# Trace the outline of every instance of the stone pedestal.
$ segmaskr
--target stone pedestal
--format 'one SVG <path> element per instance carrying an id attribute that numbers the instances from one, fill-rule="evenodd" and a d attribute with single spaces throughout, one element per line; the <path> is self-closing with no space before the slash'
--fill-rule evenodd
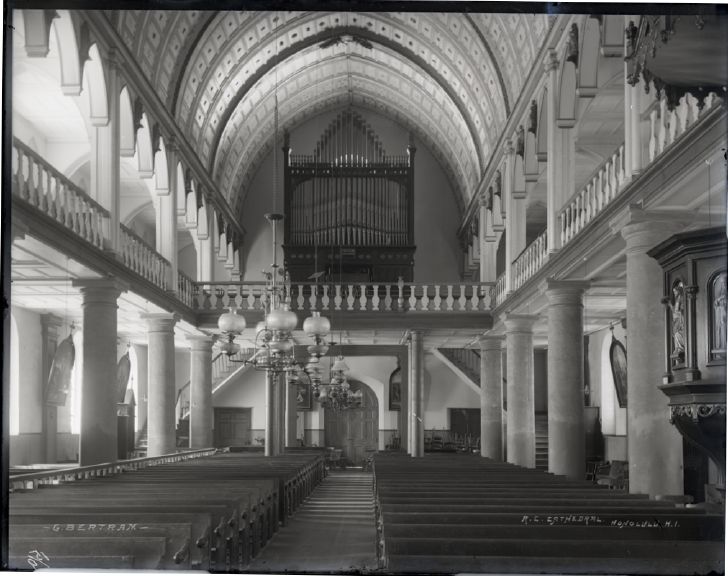
<path id="1" fill-rule="evenodd" d="M 484 335 L 479 338 L 481 354 L 480 366 L 481 384 L 481 455 L 499 461 L 503 461 L 502 420 L 502 345 L 503 337 Z"/>
<path id="2" fill-rule="evenodd" d="M 546 284 L 546 294 L 548 301 L 548 401 L 549 471 L 555 474 L 564 475 L 573 480 L 583 480 L 585 476 L 584 376 L 583 303 L 583 293 L 589 283 L 583 282 L 549 280 Z"/>
<path id="3" fill-rule="evenodd" d="M 507 382 L 507 462 L 531 468 L 535 468 L 535 423 L 534 400 L 533 347 L 533 326 L 538 316 L 514 314 L 504 314 L 503 321 L 506 327 L 507 368 L 506 372 Z"/>
<path id="4" fill-rule="evenodd" d="M 172 313 L 143 314 L 148 324 L 148 443 L 147 456 L 158 456 L 176 451 L 175 416 L 175 364 L 174 341 L 174 326 L 178 317 Z"/>
<path id="5" fill-rule="evenodd" d="M 77 282 L 73 284 L 80 287 L 83 298 L 83 368 L 80 445 L 79 454 L 81 466 L 117 461 L 117 399 L 116 395 L 117 339 L 117 299 L 125 287 L 115 280 L 104 279 L 89 281 Z"/>
<path id="6" fill-rule="evenodd" d="M 212 366 L 212 338 L 205 336 L 188 337 L 190 344 L 190 393 L 189 448 L 205 448 L 213 446 Z"/>
<path id="7" fill-rule="evenodd" d="M 665 367 L 664 320 L 662 276 L 662 269 L 656 261 L 647 255 L 648 251 L 675 230 L 664 222 L 650 221 L 638 221 L 622 227 L 621 232 L 626 241 L 627 279 L 627 347 L 628 385 L 627 396 L 628 414 L 627 427 L 629 466 L 629 489 L 631 493 L 651 494 L 683 494 L 682 439 L 678 431 L 670 424 L 667 400 L 658 387 Z"/>

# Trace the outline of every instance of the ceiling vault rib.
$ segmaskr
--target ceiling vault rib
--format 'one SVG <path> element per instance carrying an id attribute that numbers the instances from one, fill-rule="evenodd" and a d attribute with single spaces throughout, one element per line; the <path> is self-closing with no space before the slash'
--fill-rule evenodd
<path id="1" fill-rule="evenodd" d="M 478 162 L 477 171 L 479 175 L 486 160 L 483 156 L 483 151 L 472 119 L 464 104 L 451 87 L 436 70 L 419 56 L 385 37 L 357 27 L 347 26 L 329 28 L 289 46 L 263 63 L 257 71 L 243 84 L 230 101 L 225 111 L 221 116 L 212 141 L 210 156 L 208 162 L 208 171 L 212 172 L 220 143 L 225 126 L 235 110 L 246 94 L 262 77 L 287 58 L 292 55 L 313 45 L 333 36 L 353 33 L 368 40 L 383 46 L 406 58 L 425 71 L 445 92 L 459 111 L 468 129 L 470 137 L 476 149 Z"/>
<path id="2" fill-rule="evenodd" d="M 171 93 L 168 97 L 168 102 L 169 108 L 173 113 L 176 119 L 178 113 L 177 108 L 180 90 L 181 90 L 184 75 L 182 72 L 187 69 L 190 60 L 202 38 L 216 17 L 217 13 L 212 13 L 207 20 L 207 21 L 200 25 L 196 35 L 188 44 L 189 48 L 176 68 L 181 72 L 177 74 L 173 89 Z"/>
<path id="3" fill-rule="evenodd" d="M 485 48 L 492 62 L 496 71 L 505 107 L 506 115 L 506 119 L 510 114 L 510 105 L 507 91 L 500 67 L 496 58 L 489 44 L 484 36 L 469 14 L 463 13 L 466 20 L 471 26 Z"/>

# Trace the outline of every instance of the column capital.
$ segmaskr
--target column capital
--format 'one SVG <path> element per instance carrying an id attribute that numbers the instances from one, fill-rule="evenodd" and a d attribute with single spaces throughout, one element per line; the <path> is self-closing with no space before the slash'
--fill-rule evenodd
<path id="1" fill-rule="evenodd" d="M 52 313 L 45 313 L 40 315 L 40 322 L 42 327 L 49 328 L 58 328 L 63 325 L 64 319 Z"/>
<path id="2" fill-rule="evenodd" d="M 204 335 L 188 335 L 187 340 L 189 343 L 191 351 L 205 351 L 203 352 L 211 351 L 215 340 L 214 336 Z"/>
<path id="3" fill-rule="evenodd" d="M 423 336 L 424 332 L 424 330 L 420 329 L 410 329 L 409 332 L 409 338 L 410 340 L 419 339 Z"/>
<path id="4" fill-rule="evenodd" d="M 483 334 L 478 337 L 478 342 L 479 342 L 481 351 L 502 350 L 502 343 L 506 337 L 503 335 L 487 334 Z"/>
<path id="5" fill-rule="evenodd" d="M 168 332 L 173 333 L 175 324 L 179 319 L 179 315 L 175 313 L 170 313 L 167 312 L 163 313 L 144 313 L 139 316 L 148 322 L 148 333 L 153 332 Z"/>
<path id="6" fill-rule="evenodd" d="M 486 194 L 479 194 L 478 197 L 478 206 L 481 208 L 487 208 L 488 206 L 488 199 Z"/>
<path id="7" fill-rule="evenodd" d="M 506 327 L 507 333 L 532 333 L 534 323 L 539 320 L 539 315 L 533 315 L 509 313 L 505 313 L 501 315 L 501 320 Z"/>
<path id="8" fill-rule="evenodd" d="M 540 291 L 546 295 L 550 305 L 567 304 L 582 305 L 582 300 L 584 292 L 590 287 L 591 282 L 582 280 L 558 280 L 554 278 L 546 278 L 539 286 Z"/>
<path id="9" fill-rule="evenodd" d="M 101 278 L 99 279 L 78 279 L 72 280 L 72 286 L 79 288 L 83 298 L 83 304 L 85 305 L 90 302 L 116 302 L 121 293 L 127 291 L 129 288 L 128 284 L 116 278 Z"/>
<path id="10" fill-rule="evenodd" d="M 515 150 L 515 148 L 513 144 L 512 139 L 509 138 L 504 141 L 503 148 L 503 153 L 505 156 L 509 156 L 513 154 Z"/>
<path id="11" fill-rule="evenodd" d="M 647 211 L 636 205 L 631 205 L 612 219 L 609 224 L 613 232 L 621 234 L 627 243 L 627 253 L 644 253 L 668 237 L 684 228 L 687 224 L 691 223 L 691 219 L 683 213 L 679 213 L 664 211 Z"/>

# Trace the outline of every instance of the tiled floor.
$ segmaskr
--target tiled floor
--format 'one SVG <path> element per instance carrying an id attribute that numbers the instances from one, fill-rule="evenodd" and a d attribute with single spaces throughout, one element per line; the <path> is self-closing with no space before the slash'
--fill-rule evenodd
<path id="1" fill-rule="evenodd" d="M 248 572 L 280 574 L 286 572 L 300 573 L 355 572 L 369 571 L 377 569 L 376 548 L 376 534 L 371 473 L 356 471 L 332 471 L 316 489 L 285 527 L 281 528 L 256 559 L 250 565 Z"/>

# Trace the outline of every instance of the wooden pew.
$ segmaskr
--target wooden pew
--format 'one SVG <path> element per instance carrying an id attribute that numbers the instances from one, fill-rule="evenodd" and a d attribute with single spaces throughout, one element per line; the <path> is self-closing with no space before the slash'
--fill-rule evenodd
<path id="1" fill-rule="evenodd" d="M 671 503 L 651 500 L 647 497 L 573 481 L 538 470 L 526 469 L 477 457 L 432 455 L 419 460 L 391 454 L 378 455 L 374 461 L 376 507 L 382 567 L 391 572 L 592 572 L 617 571 L 633 573 L 673 573 L 719 571 L 723 569 L 724 518 L 719 515 L 706 515 L 702 510 L 677 508 Z"/>

